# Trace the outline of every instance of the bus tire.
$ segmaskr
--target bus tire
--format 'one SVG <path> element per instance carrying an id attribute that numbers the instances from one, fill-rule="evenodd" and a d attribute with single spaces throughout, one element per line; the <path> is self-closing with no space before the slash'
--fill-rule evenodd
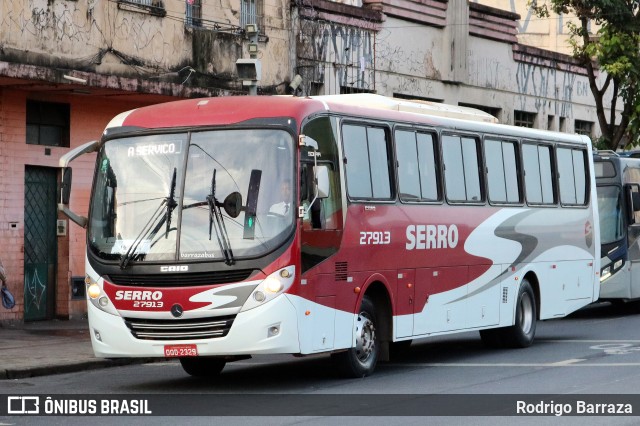
<path id="1" fill-rule="evenodd" d="M 515 321 L 514 325 L 500 329 L 502 332 L 500 336 L 502 341 L 506 347 L 517 348 L 522 348 L 530 346 L 534 339 L 536 328 L 537 310 L 534 292 L 528 280 L 523 278 L 517 298 Z"/>
<path id="2" fill-rule="evenodd" d="M 351 348 L 346 351 L 332 354 L 332 358 L 340 372 L 346 377 L 359 378 L 370 375 L 375 369 L 380 352 L 380 344 L 379 339 L 376 333 L 376 328 L 378 321 L 374 304 L 366 295 L 362 301 L 354 330 L 356 343 L 355 347 Z"/>
<path id="3" fill-rule="evenodd" d="M 184 371 L 190 375 L 196 377 L 213 377 L 218 376 L 225 366 L 227 362 L 223 359 L 214 357 L 187 357 L 179 359 Z"/>
<path id="4" fill-rule="evenodd" d="M 500 348 L 504 347 L 504 345 L 501 336 L 501 329 L 487 329 L 485 330 L 480 330 L 480 334 L 481 340 L 484 345 L 489 348 Z"/>

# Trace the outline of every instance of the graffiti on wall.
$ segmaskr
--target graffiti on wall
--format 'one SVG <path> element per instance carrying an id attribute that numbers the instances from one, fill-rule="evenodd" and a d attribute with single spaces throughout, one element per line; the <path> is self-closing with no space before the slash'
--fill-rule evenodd
<path id="1" fill-rule="evenodd" d="M 379 73 L 377 84 L 383 93 L 394 94 L 392 93 L 405 94 L 425 98 L 430 98 L 434 97 L 433 81 L 441 80 L 441 74 L 435 63 L 433 53 L 440 54 L 440 50 L 435 44 L 436 42 L 432 40 L 430 45 L 422 43 L 403 43 L 389 37 L 391 35 L 381 32 L 376 43 L 376 67 Z"/>
<path id="2" fill-rule="evenodd" d="M 555 68 L 545 67 L 535 64 L 519 62 L 517 65 L 516 78 L 516 83 L 518 94 L 520 94 L 520 109 L 525 110 L 530 110 L 525 103 L 528 97 L 532 97 L 535 109 L 538 112 L 546 110 L 551 114 L 563 117 L 571 117 L 573 113 L 572 105 L 574 89 L 576 85 L 577 75 L 572 73 L 559 71 Z"/>
<path id="3" fill-rule="evenodd" d="M 79 58 L 88 66 L 99 63 L 107 53 L 115 54 L 117 60 L 141 72 L 144 65 L 151 70 L 167 69 L 190 53 L 191 45 L 185 45 L 182 38 L 172 36 L 182 33 L 182 22 L 174 20 L 163 20 L 162 25 L 158 25 L 158 19 L 152 15 L 119 9 L 115 2 L 99 2 L 95 0 L 89 0 L 85 2 L 54 2 L 47 0 L 4 0 L 3 13 L 0 17 L 1 46 L 15 49 L 19 51 L 31 51 L 51 54 L 58 57 Z M 145 58 L 143 63 L 132 58 Z"/>
<path id="4" fill-rule="evenodd" d="M 311 89 L 310 85 L 314 83 L 327 85 L 333 93 L 339 93 L 341 87 L 365 91 L 374 90 L 374 52 L 375 32 L 371 30 L 324 21 L 311 21 L 302 19 L 297 42 L 298 73 L 303 77 L 304 90 L 308 94 Z"/>
<path id="5" fill-rule="evenodd" d="M 572 107 L 576 91 L 581 96 L 589 96 L 588 84 L 573 73 L 561 70 L 555 62 L 548 63 L 548 59 L 528 58 L 527 62 L 504 63 L 500 59 L 487 57 L 478 57 L 476 53 L 470 51 L 468 55 L 469 71 L 469 84 L 479 87 L 507 92 L 516 93 L 517 97 L 516 109 L 533 112 L 541 112 L 545 111 L 549 114 L 564 117 L 571 117 L 573 113 Z"/>

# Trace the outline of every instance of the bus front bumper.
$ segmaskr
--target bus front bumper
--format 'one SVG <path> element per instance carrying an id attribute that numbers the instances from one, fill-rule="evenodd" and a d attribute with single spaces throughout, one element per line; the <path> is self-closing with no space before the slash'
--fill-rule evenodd
<path id="1" fill-rule="evenodd" d="M 88 315 L 92 346 L 96 356 L 102 358 L 145 357 L 165 357 L 165 347 L 175 345 L 196 345 L 198 356 L 213 356 L 292 353 L 300 353 L 296 312 L 287 295 L 282 295 L 264 305 L 237 314 L 227 335 L 223 337 L 203 339 L 181 340 L 146 340 L 135 338 L 122 317 L 109 314 L 88 303 Z"/>

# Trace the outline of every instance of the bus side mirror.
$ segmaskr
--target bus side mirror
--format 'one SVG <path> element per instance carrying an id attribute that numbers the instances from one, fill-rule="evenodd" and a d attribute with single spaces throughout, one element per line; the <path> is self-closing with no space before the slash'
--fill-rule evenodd
<path id="1" fill-rule="evenodd" d="M 628 206 L 626 210 L 627 210 L 627 219 L 629 224 L 633 224 L 636 223 L 635 216 L 635 212 L 640 211 L 640 184 L 628 184 L 624 186 L 627 193 L 627 202 Z"/>
<path id="2" fill-rule="evenodd" d="M 323 199 L 329 197 L 330 193 L 330 186 L 328 168 L 326 165 L 316 166 L 316 181 L 317 179 L 316 194 L 317 198 Z"/>
<path id="3" fill-rule="evenodd" d="M 72 179 L 72 170 L 69 166 L 69 163 L 78 157 L 85 154 L 95 152 L 99 147 L 99 141 L 91 141 L 71 150 L 59 158 L 59 165 L 62 173 L 61 178 L 60 201 L 58 205 L 58 210 L 67 216 L 71 220 L 80 226 L 86 229 L 88 221 L 87 217 L 79 215 L 70 210 L 69 207 Z"/>
<path id="4" fill-rule="evenodd" d="M 242 195 L 237 191 L 229 194 L 224 200 L 223 205 L 225 211 L 229 216 L 233 218 L 237 218 L 240 213 L 242 209 Z"/>
<path id="5" fill-rule="evenodd" d="M 60 198 L 60 204 L 68 205 L 70 201 L 70 196 L 72 181 L 72 167 L 65 167 L 62 171 L 61 187 Z"/>
<path id="6" fill-rule="evenodd" d="M 633 210 L 635 212 L 640 211 L 640 192 L 632 192 L 632 196 Z"/>

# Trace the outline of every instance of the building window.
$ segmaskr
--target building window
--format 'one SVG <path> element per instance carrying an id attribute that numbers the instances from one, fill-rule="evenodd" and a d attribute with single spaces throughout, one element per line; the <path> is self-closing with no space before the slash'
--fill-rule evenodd
<path id="1" fill-rule="evenodd" d="M 145 11 L 150 14 L 163 17 L 166 16 L 166 12 L 163 0 L 118 0 L 118 8 L 120 9 L 132 11 L 145 12 Z"/>
<path id="2" fill-rule="evenodd" d="M 564 117 L 560 117 L 559 122 L 559 131 L 562 132 L 566 132 L 566 118 Z"/>
<path id="3" fill-rule="evenodd" d="M 580 120 L 575 120 L 574 127 L 574 129 L 575 133 L 588 136 L 591 137 L 592 133 L 593 126 L 593 122 L 586 121 Z"/>
<path id="4" fill-rule="evenodd" d="M 202 26 L 201 0 L 186 0 L 186 4 L 185 23 L 186 26 L 194 26 L 198 27 Z"/>
<path id="5" fill-rule="evenodd" d="M 534 127 L 534 125 L 536 114 L 523 111 L 514 110 L 514 125 L 516 126 L 532 128 Z"/>
<path id="6" fill-rule="evenodd" d="M 548 115 L 547 120 L 547 130 L 548 130 L 552 131 L 555 130 L 555 117 L 552 115 Z"/>
<path id="7" fill-rule="evenodd" d="M 265 34 L 264 21 L 264 0 L 241 0 L 240 5 L 241 5 L 240 18 L 240 27 L 244 29 L 249 24 L 257 24 L 259 34 Z"/>
<path id="8" fill-rule="evenodd" d="M 26 111 L 26 144 L 66 147 L 70 147 L 70 105 L 62 103 L 43 102 L 27 100 Z"/>

